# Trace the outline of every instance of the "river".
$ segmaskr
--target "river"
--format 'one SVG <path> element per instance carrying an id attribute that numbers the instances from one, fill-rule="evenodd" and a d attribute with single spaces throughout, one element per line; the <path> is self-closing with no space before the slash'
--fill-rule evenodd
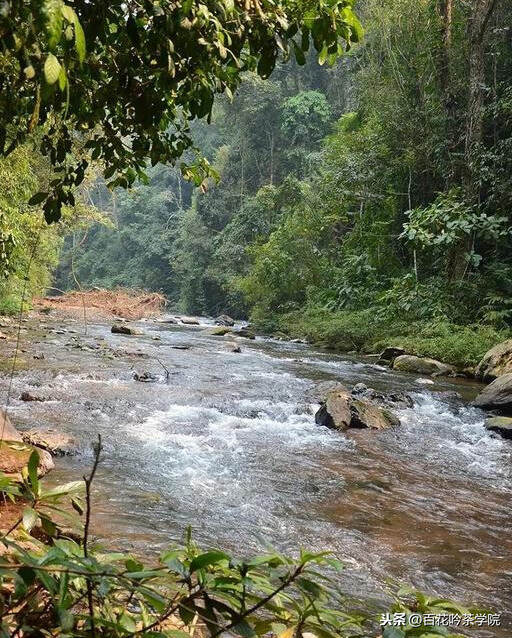
<path id="1" fill-rule="evenodd" d="M 267 542 L 291 554 L 298 546 L 333 550 L 347 565 L 340 585 L 345 592 L 379 606 L 386 598 L 383 583 L 390 578 L 469 603 L 483 604 L 502 614 L 502 627 L 471 631 L 471 636 L 511 636 L 512 565 L 511 510 L 512 480 L 512 444 L 484 430 L 484 413 L 466 404 L 458 408 L 436 395 L 436 391 L 457 390 L 469 401 L 480 386 L 462 380 L 438 380 L 435 385 L 421 385 L 413 375 L 392 372 L 363 359 L 326 352 L 310 346 L 260 338 L 241 343 L 242 353 L 231 352 L 224 338 L 205 335 L 201 327 L 176 326 L 150 321 L 138 323 L 146 334 L 139 336 L 114 335 L 106 322 L 90 323 L 86 333 L 80 321 L 33 317 L 23 324 L 21 369 L 14 376 L 10 415 L 21 429 L 35 425 L 57 427 L 75 436 L 80 441 L 81 455 L 61 458 L 49 481 L 80 479 L 91 463 L 90 443 L 101 432 L 105 450 L 94 488 L 94 532 L 101 541 L 146 555 L 179 539 L 190 522 L 196 540 L 205 545 L 221 547 L 243 554 L 260 551 Z M 413 393 L 415 408 L 396 411 L 403 425 L 390 431 L 358 430 L 343 434 L 314 425 L 314 409 L 305 396 L 316 381 L 335 379 L 350 387 L 360 381 L 379 390 L 401 390 Z M 133 372 L 148 371 L 161 376 L 155 384 L 134 381 Z M 23 390 L 47 397 L 49 401 L 28 403 L 16 399 Z M 0 380 L 4 393 L 9 383 L 5 372 Z"/>

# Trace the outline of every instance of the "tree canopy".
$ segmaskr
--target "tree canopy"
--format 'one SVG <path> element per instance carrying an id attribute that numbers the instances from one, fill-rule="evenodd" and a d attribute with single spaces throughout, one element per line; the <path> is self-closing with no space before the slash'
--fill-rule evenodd
<path id="1" fill-rule="evenodd" d="M 159 0 L 138 2 L 115 0 L 107 3 L 54 0 L 31 2 L 12 0 L 0 4 L 0 154 L 9 155 L 39 125 L 45 125 L 41 149 L 58 172 L 49 192 L 36 194 L 31 203 L 42 204 L 47 222 L 59 220 L 63 203 L 73 204 L 72 188 L 80 184 L 91 159 L 103 161 L 111 186 L 128 186 L 143 175 L 148 162 L 174 163 L 192 144 L 189 121 L 210 116 L 215 93 L 233 94 L 246 70 L 254 70 L 264 79 L 271 73 L 280 54 L 286 59 L 292 54 L 301 65 L 312 41 L 320 62 L 330 61 L 361 37 L 361 28 L 353 9 L 354 0 L 296 0 L 186 0 L 182 2 Z M 181 170 L 199 184 L 209 172 L 207 163 L 199 158 Z M 70 155 L 77 132 L 85 137 L 83 153 L 73 161 Z"/>

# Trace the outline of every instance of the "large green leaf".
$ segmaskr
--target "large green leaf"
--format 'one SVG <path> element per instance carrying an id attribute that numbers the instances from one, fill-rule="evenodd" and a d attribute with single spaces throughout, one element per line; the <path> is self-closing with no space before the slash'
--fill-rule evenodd
<path id="1" fill-rule="evenodd" d="M 44 65 L 44 74 L 46 82 L 50 85 L 54 84 L 58 81 L 62 66 L 54 54 L 50 53 L 47 58 Z"/>

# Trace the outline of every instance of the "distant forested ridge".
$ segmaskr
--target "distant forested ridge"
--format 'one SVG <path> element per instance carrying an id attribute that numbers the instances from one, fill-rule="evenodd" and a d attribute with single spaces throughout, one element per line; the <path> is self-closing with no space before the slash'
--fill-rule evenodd
<path id="1" fill-rule="evenodd" d="M 216 106 L 212 126 L 194 126 L 194 137 L 221 177 L 204 192 L 185 183 L 174 168 L 155 166 L 150 183 L 107 198 L 99 183 L 95 203 L 108 212 L 112 224 L 92 227 L 85 235 L 68 237 L 58 272 L 58 287 L 74 287 L 74 276 L 84 285 L 128 285 L 160 290 L 183 312 L 213 314 L 225 312 L 277 327 L 282 317 L 300 310 L 318 321 L 328 313 L 356 313 L 358 323 L 397 320 L 405 322 L 442 321 L 455 325 L 480 324 L 506 330 L 512 321 L 512 184 L 512 2 L 484 0 L 457 3 L 452 0 L 369 0 L 360 3 L 360 14 L 366 30 L 365 39 L 333 67 L 321 66 L 311 54 L 302 67 L 296 62 L 277 68 L 269 81 L 250 75 L 231 102 L 226 99 Z"/>

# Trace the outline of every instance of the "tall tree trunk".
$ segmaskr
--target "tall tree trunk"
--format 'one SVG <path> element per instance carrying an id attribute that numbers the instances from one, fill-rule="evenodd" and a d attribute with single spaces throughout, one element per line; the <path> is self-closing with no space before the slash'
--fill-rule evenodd
<path id="1" fill-rule="evenodd" d="M 462 184 L 465 198 L 468 204 L 478 205 L 480 201 L 480 191 L 477 172 L 477 158 L 483 140 L 484 126 L 484 91 L 486 78 L 485 73 L 485 50 L 487 27 L 498 0 L 473 0 L 468 28 L 469 67 L 468 82 L 468 98 L 466 111 L 464 157 Z M 449 260 L 450 275 L 453 280 L 461 280 L 468 269 L 465 256 L 471 249 L 471 236 L 466 236 L 454 248 Z"/>
<path id="2" fill-rule="evenodd" d="M 445 107 L 449 108 L 452 103 L 452 98 L 450 90 L 451 84 L 451 58 L 452 32 L 454 0 L 439 0 L 438 5 L 438 11 L 442 19 L 441 33 L 442 45 L 441 49 L 440 62 L 438 69 L 440 88 L 441 86 L 442 97 Z"/>
<path id="3" fill-rule="evenodd" d="M 474 161 L 483 138 L 483 120 L 485 73 L 485 40 L 488 23 L 497 4 L 496 0 L 474 0 L 469 27 L 469 78 L 468 101 L 466 119 L 465 144 L 465 164 L 464 185 L 466 193 L 471 201 L 478 203 L 479 199 L 479 191 L 475 174 Z"/>

